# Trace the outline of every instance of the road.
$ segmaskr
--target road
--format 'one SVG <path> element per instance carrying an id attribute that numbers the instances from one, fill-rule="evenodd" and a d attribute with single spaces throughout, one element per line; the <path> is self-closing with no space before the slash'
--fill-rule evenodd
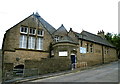
<path id="1" fill-rule="evenodd" d="M 118 82 L 118 62 L 113 62 L 115 63 L 108 64 L 103 66 L 95 67 L 94 68 L 82 71 L 78 71 L 74 73 L 71 73 L 63 75 L 53 77 L 42 79 L 31 81 L 32 82 Z"/>

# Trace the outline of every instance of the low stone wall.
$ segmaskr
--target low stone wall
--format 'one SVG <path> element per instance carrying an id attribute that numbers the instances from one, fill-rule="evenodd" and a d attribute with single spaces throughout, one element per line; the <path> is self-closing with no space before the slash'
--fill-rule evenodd
<path id="1" fill-rule="evenodd" d="M 4 63 L 4 69 L 3 74 L 4 74 L 3 79 L 4 80 L 2 81 L 7 80 L 13 79 L 13 63 Z"/>
<path id="2" fill-rule="evenodd" d="M 44 74 L 58 72 L 68 70 L 72 67 L 71 66 L 70 67 L 71 63 L 69 58 L 62 57 L 64 58 L 60 57 L 62 58 L 51 58 L 43 59 L 40 61 L 26 60 L 25 63 L 25 67 L 24 76 L 31 76 Z M 30 73 L 33 71 L 35 73 Z"/>
<path id="3" fill-rule="evenodd" d="M 77 68 L 86 68 L 88 66 L 87 62 L 80 62 L 76 64 Z"/>

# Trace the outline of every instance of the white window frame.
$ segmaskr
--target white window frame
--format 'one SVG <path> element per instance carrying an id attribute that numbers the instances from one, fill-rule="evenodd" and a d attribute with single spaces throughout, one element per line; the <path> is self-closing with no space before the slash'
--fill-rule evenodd
<path id="1" fill-rule="evenodd" d="M 19 42 L 19 48 L 27 48 L 27 36 L 25 35 L 20 35 L 20 41 L 19 39 L 20 44 Z"/>
<path id="2" fill-rule="evenodd" d="M 37 40 L 36 50 L 43 50 L 43 38 L 38 37 Z"/>
<path id="3" fill-rule="evenodd" d="M 39 36 L 44 36 L 44 31 L 39 29 L 37 32 L 37 34 Z M 40 34 L 38 32 L 39 32 L 43 32 Z"/>
<path id="4" fill-rule="evenodd" d="M 27 34 L 28 32 L 28 28 L 27 27 L 20 27 L 20 33 Z M 23 28 L 24 31 L 21 31 L 22 28 Z M 24 33 L 25 29 L 27 29 L 26 33 L 25 31 Z"/>
<path id="5" fill-rule="evenodd" d="M 28 49 L 35 49 L 35 37 L 31 36 L 29 36 L 28 43 Z"/>
<path id="6" fill-rule="evenodd" d="M 36 29 L 34 28 L 30 28 L 29 30 L 29 34 L 31 35 L 35 35 L 36 33 Z M 31 33 L 30 31 L 31 29 L 32 31 Z M 35 31 L 33 34 L 34 29 Z"/>
<path id="7" fill-rule="evenodd" d="M 54 38 L 55 42 L 58 42 L 60 38 L 59 36 L 55 36 Z"/>

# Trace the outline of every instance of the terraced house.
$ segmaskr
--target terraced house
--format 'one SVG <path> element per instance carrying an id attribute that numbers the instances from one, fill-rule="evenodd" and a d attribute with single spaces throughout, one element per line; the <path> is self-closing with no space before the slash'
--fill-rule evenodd
<path id="1" fill-rule="evenodd" d="M 74 31 L 73 30 L 71 27 L 69 31 L 67 31 L 63 24 L 56 30 L 56 29 L 47 22 L 37 13 L 31 15 L 11 28 L 7 30 L 4 36 L 3 44 L 2 48 L 3 54 L 3 76 L 10 70 L 18 68 L 24 69 L 28 65 L 25 65 L 25 60 L 37 60 L 39 61 L 44 58 L 68 58 L 71 62 L 72 68 L 79 68 L 85 66 L 90 66 L 92 65 L 106 63 L 117 60 L 117 56 L 115 47 L 106 40 L 104 35 L 104 31 L 99 31 L 97 35 L 93 34 L 83 30 L 81 33 L 78 33 Z"/>

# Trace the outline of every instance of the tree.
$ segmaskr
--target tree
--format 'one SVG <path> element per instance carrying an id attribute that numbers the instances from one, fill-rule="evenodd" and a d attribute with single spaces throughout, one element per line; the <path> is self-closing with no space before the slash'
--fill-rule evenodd
<path id="1" fill-rule="evenodd" d="M 106 39 L 115 46 L 117 50 L 118 57 L 120 60 L 120 34 L 114 34 L 114 35 L 110 33 L 107 33 L 105 36 Z"/>
<path id="2" fill-rule="evenodd" d="M 107 33 L 105 36 L 106 39 L 111 43 L 112 43 L 112 36 L 114 36 L 110 33 Z"/>

